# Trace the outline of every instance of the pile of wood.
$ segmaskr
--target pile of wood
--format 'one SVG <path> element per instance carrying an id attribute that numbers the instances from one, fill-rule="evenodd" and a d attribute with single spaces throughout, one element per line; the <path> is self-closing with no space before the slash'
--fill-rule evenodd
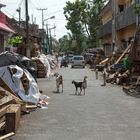
<path id="1" fill-rule="evenodd" d="M 31 111 L 37 108 L 37 106 L 30 103 L 26 103 L 17 96 L 0 77 L 0 140 L 4 139 L 13 135 L 14 135 L 20 125 L 21 115 L 27 113 L 31 110 Z M 21 80 L 23 84 L 24 90 L 25 88 L 25 94 L 29 93 L 27 91 L 29 87 L 29 83 L 27 77 L 24 75 L 21 79 Z"/>
<path id="2" fill-rule="evenodd" d="M 125 86 L 124 85 L 123 90 L 127 95 L 132 96 L 138 98 L 140 98 L 140 85 L 131 85 L 129 86 Z"/>
<path id="3" fill-rule="evenodd" d="M 36 64 L 37 68 L 37 78 L 45 78 L 47 73 L 47 69 L 45 65 L 37 58 L 31 60 Z"/>
<path id="4" fill-rule="evenodd" d="M 6 136 L 8 136 L 8 137 L 14 134 L 19 126 L 20 125 L 21 111 L 25 111 L 25 109 L 23 109 L 25 105 L 23 101 L 22 101 L 17 97 L 11 93 L 7 91 L 0 89 L 0 136 L 3 136 L 1 137 L 0 138 L 1 140 L 5 134 L 11 134 Z"/>
<path id="5" fill-rule="evenodd" d="M 108 83 L 120 85 L 123 85 L 123 91 L 128 95 L 133 96 L 139 98 L 140 98 L 140 63 L 139 59 L 138 59 L 134 61 L 131 56 L 132 54 L 131 49 L 136 46 L 134 46 L 133 41 L 132 43 L 128 45 L 128 46 L 123 52 L 119 54 L 115 54 L 104 60 L 100 63 L 106 66 L 107 71 L 106 76 L 105 82 L 106 81 Z M 129 70 L 124 67 L 123 60 L 126 55 L 131 61 L 131 66 L 132 66 L 130 70 Z M 133 53 L 133 57 L 135 57 L 135 55 L 137 54 Z"/>
<path id="6" fill-rule="evenodd" d="M 106 82 L 114 84 L 123 85 L 129 84 L 131 76 L 131 74 L 129 70 L 124 67 L 124 63 L 123 61 L 126 55 L 127 55 L 127 58 L 130 51 L 131 45 L 132 44 L 128 45 L 128 47 L 121 53 L 112 54 L 112 56 L 111 56 L 108 58 L 107 58 L 101 62 L 99 63 L 102 64 L 106 67 L 107 74 L 106 77 L 107 77 L 106 80 Z"/>
<path id="7" fill-rule="evenodd" d="M 115 84 L 120 85 L 129 85 L 130 81 L 130 74 L 129 70 L 125 71 L 121 70 L 123 71 L 118 71 L 112 74 L 108 74 L 106 80 L 107 83 Z"/>

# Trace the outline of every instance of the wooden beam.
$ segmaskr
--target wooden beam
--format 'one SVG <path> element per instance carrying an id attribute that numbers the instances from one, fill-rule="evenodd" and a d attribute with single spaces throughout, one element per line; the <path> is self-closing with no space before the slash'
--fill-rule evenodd
<path id="1" fill-rule="evenodd" d="M 0 128 L 1 130 L 2 126 L 3 128 L 6 123 L 5 121 L 1 123 L 0 124 Z"/>
<path id="2" fill-rule="evenodd" d="M 0 119 L 0 124 L 5 121 L 5 116 L 2 116 Z"/>
<path id="3" fill-rule="evenodd" d="M 0 101 L 0 108 L 2 108 L 2 107 L 11 103 L 16 103 L 12 96 L 7 96 L 3 97 Z"/>
<path id="4" fill-rule="evenodd" d="M 0 137 L 0 140 L 3 140 L 16 134 L 14 132 L 10 132 L 12 133 L 9 133 L 5 135 Z"/>
<path id="5" fill-rule="evenodd" d="M 12 94 L 17 97 L 18 97 L 12 90 L 5 82 L 0 76 L 0 86 L 11 93 Z"/>
<path id="6" fill-rule="evenodd" d="M 6 93 L 5 94 L 5 96 L 12 96 L 16 101 L 16 103 L 21 104 L 26 103 L 18 97 L 13 94 L 6 89 L 7 88 L 1 87 L 0 88 L 1 88 L 0 91 L 1 93 L 1 91 Z M 4 90 L 5 91 L 3 91 L 3 90 Z M 3 94 L 4 94 L 4 93 L 3 93 Z"/>
<path id="7" fill-rule="evenodd" d="M 0 110 L 0 117 L 4 116 L 6 114 L 7 110 L 7 108 L 11 105 L 8 105 L 6 106 L 1 109 Z"/>
<path id="8" fill-rule="evenodd" d="M 26 105 L 26 108 L 29 109 L 33 109 L 37 108 L 37 105 Z"/>
<path id="9" fill-rule="evenodd" d="M 6 91 L 0 89 L 0 96 L 4 97 L 5 95 L 6 97 Z"/>
<path id="10" fill-rule="evenodd" d="M 128 44 L 128 46 L 122 54 L 115 63 L 116 64 L 118 64 L 120 61 L 129 50 L 132 45 L 131 43 L 129 46 Z"/>

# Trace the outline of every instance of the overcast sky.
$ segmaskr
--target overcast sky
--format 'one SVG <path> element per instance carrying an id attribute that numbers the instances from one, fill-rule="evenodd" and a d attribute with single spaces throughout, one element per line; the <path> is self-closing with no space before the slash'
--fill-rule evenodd
<path id="1" fill-rule="evenodd" d="M 63 11 L 63 6 L 64 8 L 66 4 L 67 3 L 65 2 L 69 0 L 28 0 L 29 14 L 30 17 L 31 17 L 32 13 L 35 20 L 36 17 L 36 23 L 39 24 L 39 27 L 42 28 L 42 20 L 41 11 L 36 9 L 46 9 L 48 10 L 44 10 L 44 19 L 47 19 L 52 16 L 55 16 L 55 19 L 50 19 L 45 22 L 45 24 L 49 24 L 49 26 L 50 28 L 54 26 L 54 23 L 56 26 L 55 33 L 53 29 L 52 31 L 52 35 L 56 35 L 56 37 L 57 39 L 61 37 L 66 34 L 68 32 L 65 27 L 66 23 L 65 16 L 64 18 Z M 7 15 L 11 17 L 15 17 L 18 21 L 18 13 L 16 11 L 20 6 L 21 8 L 21 18 L 24 19 L 25 19 L 25 0 L 0 0 L 0 4 L 1 3 L 6 5 L 6 7 L 2 8 L 2 11 L 7 14 Z M 76 0 L 70 0 L 69 1 L 73 2 Z M 31 18 L 30 18 L 30 22 L 32 21 Z"/>

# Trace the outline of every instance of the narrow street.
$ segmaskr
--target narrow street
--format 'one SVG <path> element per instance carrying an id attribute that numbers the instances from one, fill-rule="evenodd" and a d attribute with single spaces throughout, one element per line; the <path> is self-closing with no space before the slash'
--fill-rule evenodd
<path id="1" fill-rule="evenodd" d="M 62 73 L 64 80 L 64 92 L 59 94 L 55 93 L 56 89 L 55 82 L 55 76 L 48 79 L 38 79 L 39 86 L 43 93 L 50 97 L 49 102 L 48 109 L 38 109 L 34 111 L 27 115 L 24 115 L 21 120 L 21 124 L 16 134 L 11 140 L 140 140 L 140 99 L 134 98 L 126 95 L 119 86 L 107 84 L 106 88 L 100 85 L 103 83 L 100 76 L 98 80 L 95 79 L 95 73 L 87 68 L 83 69 L 73 69 L 69 68 L 62 68 L 58 70 L 61 75 Z M 75 87 L 71 84 L 72 80 L 83 80 L 84 75 L 88 75 L 88 87 L 86 90 L 86 95 L 82 96 L 74 95 Z"/>

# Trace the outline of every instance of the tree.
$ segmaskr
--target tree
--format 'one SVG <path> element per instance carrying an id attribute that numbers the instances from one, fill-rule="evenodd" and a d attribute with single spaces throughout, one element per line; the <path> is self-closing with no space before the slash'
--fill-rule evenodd
<path id="1" fill-rule="evenodd" d="M 88 17 L 89 17 L 87 22 L 89 31 L 90 32 L 89 41 L 88 40 L 89 44 L 89 47 L 93 47 L 95 48 L 99 46 L 99 39 L 97 33 L 98 30 L 101 24 L 101 21 L 99 15 L 104 5 L 104 3 L 108 0 L 96 0 L 92 3 L 90 3 L 88 7 L 89 7 L 89 10 L 87 11 L 88 15 L 87 13 Z"/>
<path id="2" fill-rule="evenodd" d="M 59 51 L 66 52 L 67 52 L 69 44 L 69 43 L 67 35 L 64 35 L 63 37 L 59 39 Z"/>
<path id="3" fill-rule="evenodd" d="M 84 40 L 85 42 L 85 38 L 87 39 L 88 36 L 87 44 L 89 44 L 89 47 L 97 47 L 99 42 L 99 40 L 97 36 L 97 31 L 100 25 L 100 21 L 99 14 L 104 5 L 104 2 L 108 0 L 95 0 L 91 2 L 90 0 L 76 0 L 76 1 L 72 3 L 73 2 L 69 2 L 71 1 L 66 2 L 66 6 L 64 8 L 64 14 L 66 18 L 67 22 L 66 28 L 72 32 L 73 36 L 77 43 L 78 47 L 78 51 L 81 51 L 82 49 L 82 44 Z"/>
<path id="4" fill-rule="evenodd" d="M 86 4 L 84 0 L 80 1 L 81 0 L 77 0 L 73 3 L 69 2 L 71 1 L 66 2 L 66 7 L 64 7 L 64 14 L 66 18 L 67 22 L 68 20 L 66 27 L 66 28 L 72 32 L 73 38 L 76 42 L 77 46 L 75 47 L 77 48 L 76 51 L 81 52 L 81 48 L 84 35 L 84 29 L 82 21 L 83 17 L 83 15 L 81 11 L 84 11 Z"/>

